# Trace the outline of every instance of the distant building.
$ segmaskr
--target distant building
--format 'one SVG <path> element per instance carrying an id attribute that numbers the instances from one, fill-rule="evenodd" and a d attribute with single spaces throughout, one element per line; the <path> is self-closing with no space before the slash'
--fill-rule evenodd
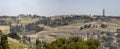
<path id="1" fill-rule="evenodd" d="M 103 13 L 102 16 L 105 16 L 105 9 L 103 9 Z"/>

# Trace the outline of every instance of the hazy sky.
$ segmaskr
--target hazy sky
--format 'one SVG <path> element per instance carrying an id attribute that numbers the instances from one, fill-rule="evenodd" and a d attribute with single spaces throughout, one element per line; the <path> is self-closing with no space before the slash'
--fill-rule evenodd
<path id="1" fill-rule="evenodd" d="M 72 14 L 90 14 L 95 15 L 93 14 L 100 15 L 102 14 L 102 10 L 104 7 L 106 11 L 106 15 L 111 15 L 120 16 L 120 0 L 0 0 L 0 15 L 10 15 L 12 16 L 22 14 L 34 14 L 48 16 L 53 15 L 57 15 Z"/>

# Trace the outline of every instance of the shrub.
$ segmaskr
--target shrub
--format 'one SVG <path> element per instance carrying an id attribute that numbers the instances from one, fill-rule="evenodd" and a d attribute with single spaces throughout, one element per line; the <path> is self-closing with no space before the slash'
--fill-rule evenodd
<path id="1" fill-rule="evenodd" d="M 101 24 L 101 28 L 106 28 L 108 26 L 105 24 Z"/>
<path id="2" fill-rule="evenodd" d="M 21 39 L 19 35 L 16 33 L 12 33 L 8 34 L 8 36 L 14 39 L 20 40 Z"/>
<path id="3" fill-rule="evenodd" d="M 100 44 L 101 43 L 97 40 L 93 40 L 89 39 L 90 40 L 85 41 L 78 37 L 73 37 L 69 39 L 62 38 L 58 39 L 55 41 L 49 44 L 47 44 L 45 45 L 45 49 L 98 49 L 98 47 Z"/>

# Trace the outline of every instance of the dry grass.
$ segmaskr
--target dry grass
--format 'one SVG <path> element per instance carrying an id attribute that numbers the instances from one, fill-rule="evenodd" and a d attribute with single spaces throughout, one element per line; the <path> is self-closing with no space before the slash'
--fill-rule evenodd
<path id="1" fill-rule="evenodd" d="M 12 49 L 23 49 L 27 48 L 28 49 L 32 49 L 30 48 L 26 45 L 19 43 L 14 42 L 12 41 L 7 42 L 9 43 L 9 48 Z"/>
<path id="2" fill-rule="evenodd" d="M 1 30 L 3 34 L 8 34 L 10 31 L 10 26 L 0 26 L 0 30 Z"/>
<path id="3" fill-rule="evenodd" d="M 19 18 L 20 22 L 20 24 L 25 25 L 30 23 L 34 23 L 40 19 L 34 18 L 35 19 L 30 18 L 26 18 L 22 19 L 24 18 Z"/>

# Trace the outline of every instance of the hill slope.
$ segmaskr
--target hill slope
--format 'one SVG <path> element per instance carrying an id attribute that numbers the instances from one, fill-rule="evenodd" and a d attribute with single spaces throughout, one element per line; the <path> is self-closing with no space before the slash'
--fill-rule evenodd
<path id="1" fill-rule="evenodd" d="M 8 42 L 9 44 L 9 48 L 12 49 L 23 49 L 27 48 L 28 49 L 32 49 L 26 45 L 16 42 L 10 41 Z"/>

